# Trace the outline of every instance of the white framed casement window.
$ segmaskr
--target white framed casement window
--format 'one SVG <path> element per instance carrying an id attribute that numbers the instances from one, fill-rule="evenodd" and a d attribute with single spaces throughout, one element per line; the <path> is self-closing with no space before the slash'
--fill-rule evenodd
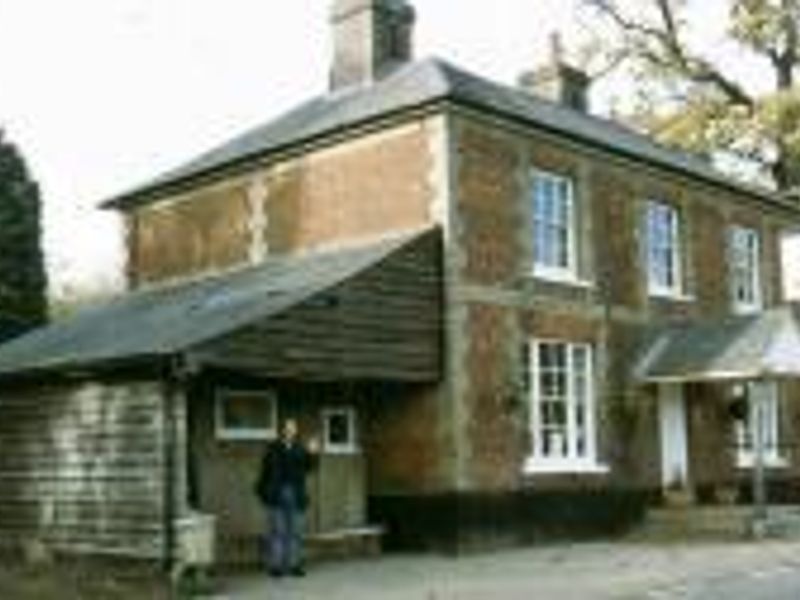
<path id="1" fill-rule="evenodd" d="M 592 347 L 588 344 L 545 340 L 530 340 L 527 353 L 528 381 L 530 403 L 531 453 L 524 467 L 526 473 L 601 472 L 608 470 L 597 463 L 596 440 L 595 393 L 594 387 Z"/>
<path id="2" fill-rule="evenodd" d="M 576 221 L 573 179 L 545 171 L 534 170 L 532 174 L 531 187 L 531 198 L 533 223 L 532 234 L 533 274 L 537 277 L 562 281 L 574 281 L 578 280 L 576 238 Z"/>
<path id="3" fill-rule="evenodd" d="M 649 295 L 676 297 L 682 295 L 682 261 L 680 216 L 678 210 L 668 203 L 654 200 L 648 200 L 645 207 L 644 224 L 646 273 Z"/>
<path id="4" fill-rule="evenodd" d="M 355 407 L 324 408 L 322 412 L 323 426 L 323 451 L 330 454 L 351 454 L 358 453 L 359 449 L 357 430 L 357 419 Z"/>
<path id="5" fill-rule="evenodd" d="M 215 426 L 217 439 L 225 441 L 255 441 L 276 439 L 278 435 L 278 403 L 277 394 L 272 390 L 262 391 L 222 389 L 216 391 L 215 402 Z"/>
<path id="6" fill-rule="evenodd" d="M 758 232 L 754 229 L 736 225 L 730 228 L 728 233 L 729 253 L 729 276 L 732 306 L 735 313 L 742 314 L 761 311 L 762 305 L 760 259 L 760 241 Z"/>
<path id="7" fill-rule="evenodd" d="M 780 388 L 776 382 L 752 382 L 735 386 L 733 395 L 742 399 L 746 402 L 746 409 L 743 419 L 736 422 L 736 463 L 739 468 L 752 468 L 755 463 L 754 447 L 755 443 L 755 424 L 759 422 L 756 411 L 761 410 L 761 434 L 764 446 L 764 464 L 768 467 L 782 467 L 788 464 L 780 449 L 780 419 L 781 411 Z"/>

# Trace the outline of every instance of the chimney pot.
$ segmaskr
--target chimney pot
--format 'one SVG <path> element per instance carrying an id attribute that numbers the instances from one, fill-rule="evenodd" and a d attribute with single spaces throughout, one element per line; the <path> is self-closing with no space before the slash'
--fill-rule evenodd
<path id="1" fill-rule="evenodd" d="M 523 73 L 520 77 L 518 83 L 521 88 L 536 96 L 542 97 L 581 112 L 589 112 L 589 93 L 591 81 L 585 72 L 569 65 L 564 59 L 564 51 L 560 36 L 555 32 L 551 37 L 550 44 L 551 55 L 549 63 L 535 70 Z"/>
<path id="2" fill-rule="evenodd" d="M 404 0 L 335 0 L 332 8 L 331 19 L 333 29 L 334 55 L 331 73 L 331 89 L 368 84 L 388 75 L 399 66 L 411 60 L 413 56 L 413 47 L 412 43 L 415 14 L 413 7 Z"/>

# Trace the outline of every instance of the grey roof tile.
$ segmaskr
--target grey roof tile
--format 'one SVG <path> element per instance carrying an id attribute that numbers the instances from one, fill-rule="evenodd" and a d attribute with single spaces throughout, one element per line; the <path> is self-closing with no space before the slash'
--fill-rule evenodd
<path id="1" fill-rule="evenodd" d="M 728 317 L 724 319 L 684 323 L 653 329 L 646 337 L 638 363 L 634 368 L 634 378 L 640 381 L 693 381 L 772 377 L 800 377 L 800 305 L 790 304 L 752 315 Z"/>
<path id="2" fill-rule="evenodd" d="M 103 306 L 89 309 L 76 316 L 34 331 L 0 347 L 0 375 L 74 367 L 136 358 L 173 355 L 283 311 L 353 276 L 378 262 L 422 234 L 418 232 L 389 238 L 369 244 L 333 251 L 269 259 L 261 265 L 188 283 L 127 294 Z"/>
<path id="3" fill-rule="evenodd" d="M 105 206 L 122 207 L 142 201 L 161 192 L 167 187 L 232 165 L 356 126 L 386 115 L 422 106 L 443 99 L 504 115 L 594 145 L 603 147 L 632 158 L 646 161 L 718 184 L 777 201 L 777 195 L 763 188 L 738 183 L 718 171 L 706 161 L 688 153 L 664 147 L 651 139 L 609 120 L 582 113 L 534 96 L 520 89 L 499 84 L 434 58 L 407 64 L 390 76 L 369 86 L 347 89 L 317 97 L 264 125 L 256 128 L 139 187 L 108 201 Z"/>

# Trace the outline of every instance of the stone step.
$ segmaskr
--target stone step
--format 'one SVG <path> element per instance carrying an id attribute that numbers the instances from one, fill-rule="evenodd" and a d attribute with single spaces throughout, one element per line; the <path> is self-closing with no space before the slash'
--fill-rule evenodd
<path id="1" fill-rule="evenodd" d="M 744 539 L 752 536 L 752 526 L 753 512 L 750 506 L 693 506 L 687 507 L 654 508 L 649 510 L 643 523 L 629 535 L 629 539 L 642 541 L 653 540 L 685 540 L 700 539 L 723 540 Z M 800 507 L 792 506 L 770 506 L 768 510 L 768 518 L 764 526 L 764 535 L 771 538 L 800 539 Z"/>
<path id="2" fill-rule="evenodd" d="M 306 558 L 310 561 L 320 561 L 336 559 L 373 557 L 380 554 L 384 529 L 377 526 L 363 526 L 309 534 L 305 541 Z M 222 538 L 219 542 L 218 564 L 227 570 L 246 569 L 263 566 L 266 548 L 264 536 L 250 535 L 233 536 L 229 535 Z"/>
<path id="3" fill-rule="evenodd" d="M 765 527 L 767 536 L 781 539 L 800 540 L 800 507 L 794 506 L 778 506 L 772 507 L 768 514 L 768 519 Z"/>

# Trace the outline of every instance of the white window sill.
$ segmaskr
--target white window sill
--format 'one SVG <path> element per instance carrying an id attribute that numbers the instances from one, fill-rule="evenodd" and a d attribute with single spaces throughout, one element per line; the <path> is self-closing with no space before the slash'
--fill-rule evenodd
<path id="1" fill-rule="evenodd" d="M 346 456 L 351 456 L 360 454 L 361 450 L 358 446 L 328 446 L 323 448 L 323 452 L 325 455 Z"/>
<path id="2" fill-rule="evenodd" d="M 552 474 L 606 474 L 610 472 L 610 468 L 606 465 L 588 461 L 544 460 L 539 458 L 529 457 L 523 465 L 523 474 L 529 475 Z"/>
<path id="3" fill-rule="evenodd" d="M 772 469 L 789 468 L 789 462 L 786 457 L 767 456 L 764 460 L 764 467 Z M 753 456 L 737 457 L 736 467 L 740 469 L 750 469 L 754 468 L 755 460 Z"/>
<path id="4" fill-rule="evenodd" d="M 579 278 L 575 273 L 568 271 L 558 271 L 542 269 L 535 269 L 532 273 L 532 278 L 552 283 L 589 289 L 594 287 L 594 282 L 589 280 Z"/>
<path id="5" fill-rule="evenodd" d="M 686 294 L 678 290 L 662 289 L 649 289 L 648 292 L 649 297 L 653 299 L 674 301 L 677 302 L 694 302 L 696 298 L 692 295 Z"/>
<path id="6" fill-rule="evenodd" d="M 223 430 L 217 432 L 217 440 L 224 442 L 256 442 L 271 441 L 277 439 L 278 435 L 276 430 L 269 431 L 261 430 Z"/>

